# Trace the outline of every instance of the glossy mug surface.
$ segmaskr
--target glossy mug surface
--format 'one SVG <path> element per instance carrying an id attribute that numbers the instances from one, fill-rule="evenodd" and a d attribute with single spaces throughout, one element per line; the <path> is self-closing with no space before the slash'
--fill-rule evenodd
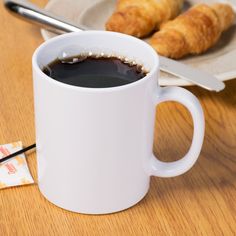
<path id="1" fill-rule="evenodd" d="M 36 134 L 38 175 L 38 183 L 40 191 L 49 201 L 62 208 L 75 212 L 91 214 L 102 214 L 115 212 L 131 207 L 142 199 L 146 194 L 149 188 L 150 176 L 171 177 L 182 174 L 191 168 L 197 160 L 202 146 L 204 134 L 204 118 L 201 106 L 195 96 L 186 90 L 178 87 L 160 88 L 158 84 L 159 61 L 156 52 L 147 44 L 136 38 L 118 33 L 97 31 L 88 31 L 62 35 L 43 43 L 36 51 L 33 56 L 33 72 Z M 61 51 L 67 48 L 74 48 L 70 54 L 84 53 L 88 52 L 110 54 L 127 58 L 141 64 L 149 73 L 142 79 L 126 85 L 108 88 L 86 88 L 65 84 L 52 79 L 42 72 L 42 68 L 57 58 Z M 194 125 L 193 140 L 188 153 L 180 160 L 170 163 L 160 162 L 152 153 L 156 105 L 168 100 L 179 102 L 188 108 L 192 116 Z"/>

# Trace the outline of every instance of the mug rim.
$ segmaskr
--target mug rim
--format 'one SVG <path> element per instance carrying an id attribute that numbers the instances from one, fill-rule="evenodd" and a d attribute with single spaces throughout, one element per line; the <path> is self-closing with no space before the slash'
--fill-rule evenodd
<path id="1" fill-rule="evenodd" d="M 159 57 L 157 53 L 151 46 L 139 39 L 132 36 L 121 33 L 108 31 L 92 30 L 88 31 L 82 31 L 63 34 L 50 39 L 44 42 L 37 48 L 33 54 L 32 58 L 32 62 L 33 70 L 35 70 L 42 77 L 40 78 L 48 81 L 48 82 L 58 86 L 63 87 L 68 89 L 93 92 L 106 92 L 122 90 L 137 86 L 143 83 L 144 83 L 153 76 L 155 76 L 155 74 L 159 69 L 159 64 L 160 62 Z M 66 38 L 73 37 L 76 35 L 80 35 L 82 34 L 93 35 L 93 38 L 96 34 L 111 35 L 112 35 L 116 37 L 122 37 L 132 41 L 135 43 L 138 43 L 145 47 L 146 49 L 153 58 L 154 62 L 154 65 L 145 77 L 134 82 L 127 84 L 113 87 L 97 88 L 84 87 L 67 84 L 56 80 L 47 75 L 41 70 L 37 60 L 39 55 L 44 49 L 48 44 L 52 44 L 57 41 L 59 41 Z"/>

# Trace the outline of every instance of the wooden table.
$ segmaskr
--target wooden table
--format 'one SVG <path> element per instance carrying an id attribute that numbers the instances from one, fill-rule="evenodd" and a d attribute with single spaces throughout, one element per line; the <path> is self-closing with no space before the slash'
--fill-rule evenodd
<path id="1" fill-rule="evenodd" d="M 226 83 L 226 89 L 220 93 L 209 92 L 198 87 L 187 88 L 199 98 L 203 106 L 206 118 L 206 132 L 204 145 L 199 160 L 192 170 L 184 175 L 174 178 L 165 179 L 157 178 L 152 178 L 150 191 L 146 197 L 137 205 L 125 211 L 109 215 L 95 216 L 72 213 L 59 208 L 47 201 L 39 192 L 37 184 L 0 190 L 0 236 L 31 235 L 110 235 L 189 235 L 236 235 L 236 79 Z M 0 144 L 21 140 L 26 147 L 35 141 L 32 81 L 31 68 L 31 57 L 34 51 L 43 41 L 38 28 L 10 16 L 5 10 L 1 3 L 0 10 L 0 64 Z M 192 123 L 190 115 L 181 105 L 170 102 L 159 106 L 158 111 L 154 149 L 155 154 L 165 161 L 178 159 L 187 151 L 192 137 Z M 30 153 L 28 157 L 29 168 L 34 178 L 37 182 L 35 153 Z M 34 2 L 41 6 L 45 4 L 46 0 Z"/>

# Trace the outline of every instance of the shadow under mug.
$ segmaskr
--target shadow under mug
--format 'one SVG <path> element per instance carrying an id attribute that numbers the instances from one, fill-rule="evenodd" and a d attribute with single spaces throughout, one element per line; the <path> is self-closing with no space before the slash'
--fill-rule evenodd
<path id="1" fill-rule="evenodd" d="M 182 174 L 189 170 L 197 160 L 202 146 L 204 135 L 204 117 L 202 109 L 196 97 L 185 89 L 176 87 L 160 88 L 158 84 L 159 68 L 159 60 L 155 51 L 146 43 L 133 37 L 115 32 L 87 31 L 88 32 L 70 33 L 56 37 L 42 44 L 33 55 L 33 75 L 37 153 L 38 175 L 38 184 L 41 192 L 49 201 L 62 208 L 79 213 L 96 214 L 113 213 L 130 207 L 140 201 L 146 194 L 149 188 L 150 176 L 171 177 Z M 110 54 L 126 57 L 144 66 L 149 72 L 143 79 L 123 86 L 107 88 L 86 88 L 65 84 L 52 79 L 42 72 L 43 67 L 57 58 L 63 48 L 74 47 L 76 52 L 79 47 L 80 53 L 87 52 Z M 184 105 L 190 112 L 193 118 L 194 128 L 192 144 L 187 154 L 180 160 L 168 163 L 160 161 L 154 156 L 152 151 L 156 105 L 166 101 L 176 101 Z"/>

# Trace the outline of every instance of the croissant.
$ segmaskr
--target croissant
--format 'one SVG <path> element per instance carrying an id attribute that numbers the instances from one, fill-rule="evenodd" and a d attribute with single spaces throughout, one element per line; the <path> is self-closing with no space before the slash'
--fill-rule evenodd
<path id="1" fill-rule="evenodd" d="M 153 30 L 157 30 L 159 28 L 160 24 L 173 18 L 177 16 L 180 12 L 182 8 L 184 0 L 118 0 L 115 12 L 112 15 L 108 20 L 106 24 L 106 30 L 119 32 L 135 36 L 140 38 L 150 34 Z"/>
<path id="2" fill-rule="evenodd" d="M 235 15 L 231 6 L 227 4 L 222 4 L 218 3 L 210 6 L 204 4 L 200 4 L 195 6 L 191 8 L 187 11 L 173 20 L 165 23 L 160 27 L 160 31 L 155 33 L 151 38 L 150 41 L 151 46 L 161 55 L 172 58 L 178 59 L 188 54 L 199 54 L 204 52 L 215 44 L 221 36 L 222 32 L 226 30 L 233 24 Z"/>

